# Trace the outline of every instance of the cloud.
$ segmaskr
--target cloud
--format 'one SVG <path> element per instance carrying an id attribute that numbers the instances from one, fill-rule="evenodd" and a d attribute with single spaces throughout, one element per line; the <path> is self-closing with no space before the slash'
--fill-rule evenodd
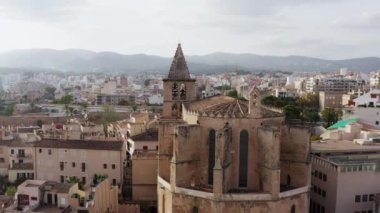
<path id="1" fill-rule="evenodd" d="M 380 13 L 375 13 L 367 14 L 369 13 L 364 13 L 354 17 L 347 17 L 333 20 L 331 23 L 331 26 L 335 27 L 352 29 L 365 30 L 380 30 Z"/>
<path id="2" fill-rule="evenodd" d="M 47 22 L 54 21 L 64 21 L 73 18 L 81 7 L 86 4 L 86 0 L 0 0 L 0 13 L 7 18 L 12 19 Z"/>

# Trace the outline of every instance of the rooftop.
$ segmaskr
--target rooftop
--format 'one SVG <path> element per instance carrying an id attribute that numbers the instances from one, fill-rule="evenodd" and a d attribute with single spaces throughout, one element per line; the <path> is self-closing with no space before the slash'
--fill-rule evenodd
<path id="1" fill-rule="evenodd" d="M 190 74 L 187 65 L 181 46 L 179 43 L 174 57 L 169 71 L 168 78 L 168 79 L 175 80 L 190 80 Z"/>
<path id="2" fill-rule="evenodd" d="M 364 145 L 356 144 L 352 141 L 344 140 L 325 140 L 321 142 L 312 142 L 311 145 L 311 152 L 314 153 L 335 153 L 356 152 L 371 152 L 376 151 L 380 152 L 380 144 L 372 144 Z"/>
<path id="3" fill-rule="evenodd" d="M 236 99 L 232 97 L 221 95 L 217 95 L 219 96 L 214 96 L 203 99 L 186 104 L 186 110 L 198 112 L 203 116 L 208 116 L 235 117 L 237 118 L 248 117 L 249 113 L 249 101 Z M 272 109 L 262 106 L 252 106 L 259 108 L 260 113 L 259 117 L 276 117 L 283 116 L 282 113 L 277 112 Z"/>
<path id="4" fill-rule="evenodd" d="M 122 150 L 123 142 L 124 141 L 99 141 L 77 140 L 59 140 L 47 139 L 43 139 L 43 140 L 36 142 L 34 146 L 36 147 L 51 148 L 72 149 L 78 149 L 99 150 L 113 150 L 117 151 Z"/>
<path id="5" fill-rule="evenodd" d="M 228 115 L 236 117 L 246 117 L 248 113 L 248 101 L 243 100 L 239 100 L 228 96 L 222 96 L 224 95 L 220 96 L 215 96 L 192 102 L 187 105 L 188 109 L 189 110 L 196 111 L 202 114 L 205 113 L 208 115 L 211 114 L 217 115 L 219 114 L 223 116 Z"/>
<path id="6" fill-rule="evenodd" d="M 134 142 L 143 141 L 158 141 L 158 131 L 148 131 L 137 135 L 131 136 L 131 138 Z"/>
<path id="7" fill-rule="evenodd" d="M 47 181 L 43 186 L 43 190 L 52 192 L 53 191 L 57 192 L 58 193 L 69 193 L 70 190 L 74 184 L 66 183 L 60 183 L 52 181 Z"/>

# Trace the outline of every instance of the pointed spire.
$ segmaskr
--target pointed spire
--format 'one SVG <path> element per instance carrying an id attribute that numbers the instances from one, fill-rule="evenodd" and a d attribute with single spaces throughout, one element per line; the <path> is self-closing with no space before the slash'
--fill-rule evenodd
<path id="1" fill-rule="evenodd" d="M 169 71 L 168 79 L 181 80 L 191 79 L 190 78 L 190 74 L 187 65 L 184 55 L 182 51 L 181 44 L 179 43 L 174 57 Z"/>

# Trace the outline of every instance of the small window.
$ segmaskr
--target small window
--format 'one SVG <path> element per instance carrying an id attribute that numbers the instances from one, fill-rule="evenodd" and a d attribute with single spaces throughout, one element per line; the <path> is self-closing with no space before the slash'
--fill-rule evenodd
<path id="1" fill-rule="evenodd" d="M 316 177 L 318 177 L 318 170 L 315 170 L 314 175 Z"/>
<path id="2" fill-rule="evenodd" d="M 74 162 L 72 162 L 72 167 L 75 168 L 76 167 L 76 163 Z"/>
<path id="3" fill-rule="evenodd" d="M 115 185 L 116 185 L 116 179 L 112 179 L 112 184 Z"/>
<path id="4" fill-rule="evenodd" d="M 143 150 L 145 151 L 148 150 L 148 146 L 143 146 Z"/>
<path id="5" fill-rule="evenodd" d="M 321 195 L 321 188 L 318 187 L 318 194 Z"/>
<path id="6" fill-rule="evenodd" d="M 60 170 L 63 171 L 64 169 L 64 162 L 60 162 Z"/>
<path id="7" fill-rule="evenodd" d="M 362 196 L 362 202 L 367 202 L 368 200 L 368 195 L 366 194 Z"/>
<path id="8" fill-rule="evenodd" d="M 369 197 L 369 201 L 374 201 L 374 194 L 370 194 Z"/>
<path id="9" fill-rule="evenodd" d="M 379 121 L 376 121 L 375 124 L 378 125 L 379 125 Z"/>
<path id="10" fill-rule="evenodd" d="M 64 176 L 60 176 L 60 182 L 63 183 L 64 183 Z"/>
<path id="11" fill-rule="evenodd" d="M 42 153 L 42 149 L 39 149 L 39 153 Z"/>
<path id="12" fill-rule="evenodd" d="M 318 173 L 319 179 L 322 179 L 322 172 L 320 172 Z"/>
<path id="13" fill-rule="evenodd" d="M 86 183 L 86 177 L 82 177 L 82 184 L 85 185 Z"/>
<path id="14" fill-rule="evenodd" d="M 82 163 L 81 168 L 82 172 L 85 172 L 86 168 L 86 164 L 84 163 Z"/>
<path id="15" fill-rule="evenodd" d="M 112 169 L 115 169 L 116 167 L 116 165 L 114 164 L 112 164 Z"/>
<path id="16" fill-rule="evenodd" d="M 325 207 L 323 206 L 321 206 L 321 213 L 325 213 Z"/>
<path id="17" fill-rule="evenodd" d="M 156 146 L 156 150 L 158 150 L 158 146 Z"/>
<path id="18" fill-rule="evenodd" d="M 107 169 L 107 164 L 103 164 L 103 168 L 106 169 Z"/>
<path id="19" fill-rule="evenodd" d="M 322 197 L 326 197 L 326 191 L 324 190 L 322 190 Z"/>
<path id="20" fill-rule="evenodd" d="M 48 149 L 48 154 L 51 155 L 52 153 L 51 149 Z"/>
<path id="21" fill-rule="evenodd" d="M 360 195 L 356 195 L 355 198 L 355 202 L 360 202 L 361 195 L 360 197 Z"/>
<path id="22" fill-rule="evenodd" d="M 32 200 L 36 201 L 37 199 L 37 197 L 31 197 L 31 201 Z"/>
<path id="23" fill-rule="evenodd" d="M 11 150 L 11 154 L 14 154 L 14 150 L 12 148 Z"/>
<path id="24" fill-rule="evenodd" d="M 323 181 L 327 182 L 325 181 L 327 181 L 327 175 L 325 174 L 323 174 Z"/>

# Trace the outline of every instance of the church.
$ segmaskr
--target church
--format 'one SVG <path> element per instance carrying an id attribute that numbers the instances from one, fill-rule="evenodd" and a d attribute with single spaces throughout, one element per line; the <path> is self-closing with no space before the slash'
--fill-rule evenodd
<path id="1" fill-rule="evenodd" d="M 180 43 L 174 57 L 167 77 L 164 81 L 164 105 L 159 124 L 158 168 L 157 187 L 159 212 L 186 212 L 193 213 L 204 212 L 211 213 L 234 212 L 287 212 L 291 213 L 302 212 L 308 212 L 311 166 L 309 154 L 310 148 L 310 128 L 300 125 L 286 123 L 284 115 L 281 111 L 262 106 L 260 89 L 254 88 L 249 92 L 249 100 L 241 100 L 222 95 L 215 96 L 202 99 L 197 98 L 196 80 L 191 77 Z"/>

